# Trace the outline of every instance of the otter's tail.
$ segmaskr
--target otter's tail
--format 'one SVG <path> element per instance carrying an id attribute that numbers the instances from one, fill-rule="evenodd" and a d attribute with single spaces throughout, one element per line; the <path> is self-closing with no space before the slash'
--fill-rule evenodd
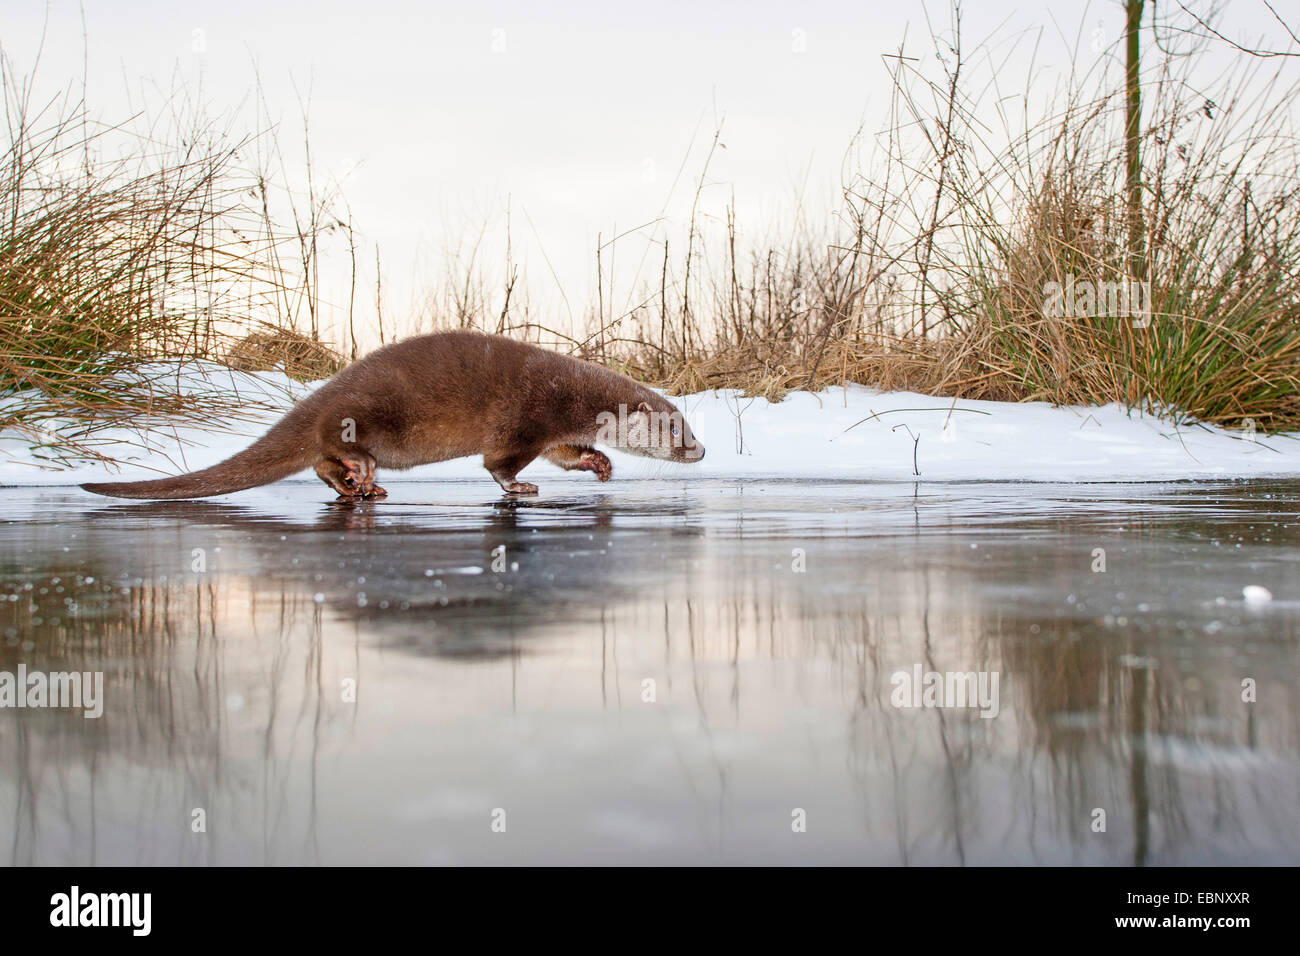
<path id="1" fill-rule="evenodd" d="M 254 444 L 226 460 L 206 469 L 169 478 L 129 482 L 85 483 L 80 488 L 100 495 L 138 499 L 184 499 L 220 495 L 271 483 L 289 476 L 312 465 L 318 456 L 318 447 L 313 428 L 314 418 L 309 409 L 299 405 L 294 408 Z"/>

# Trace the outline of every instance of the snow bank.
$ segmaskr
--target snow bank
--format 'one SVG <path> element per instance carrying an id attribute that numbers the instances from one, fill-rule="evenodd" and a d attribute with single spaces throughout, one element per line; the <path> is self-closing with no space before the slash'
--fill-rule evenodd
<path id="1" fill-rule="evenodd" d="M 1181 426 L 1119 407 L 1059 408 L 1043 403 L 1017 404 L 944 399 L 910 393 L 886 393 L 855 386 L 812 394 L 796 393 L 776 405 L 729 391 L 708 392 L 675 399 L 708 451 L 705 461 L 691 466 L 671 465 L 614 453 L 617 477 L 752 477 L 796 479 L 1094 481 L 1300 476 L 1300 435 L 1261 435 L 1253 442 L 1239 433 L 1201 425 Z M 147 478 L 207 467 L 243 447 L 275 421 L 279 413 L 270 411 L 228 423 L 222 429 L 178 428 L 161 420 L 152 428 L 101 433 L 97 448 L 122 460 L 121 469 L 89 464 L 62 470 L 32 451 L 29 438 L 11 431 L 0 433 L 0 485 L 65 485 L 90 480 Z M 211 367 L 189 373 L 196 384 L 232 386 L 251 398 L 281 408 L 312 390 L 278 373 L 235 373 Z M 383 476 L 383 480 L 485 477 L 478 459 L 462 459 Z M 543 461 L 529 466 L 524 475 L 559 474 Z"/>

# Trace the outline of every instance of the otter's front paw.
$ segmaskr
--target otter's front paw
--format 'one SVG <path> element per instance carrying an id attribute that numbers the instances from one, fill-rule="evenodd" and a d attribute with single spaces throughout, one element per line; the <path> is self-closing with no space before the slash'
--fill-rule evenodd
<path id="1" fill-rule="evenodd" d="M 539 491 L 538 486 L 532 483 L 515 481 L 506 488 L 506 492 L 511 495 L 537 495 Z"/>
<path id="2" fill-rule="evenodd" d="M 608 482 L 612 476 L 612 464 L 610 460 L 604 453 L 594 450 L 588 450 L 581 455 L 579 460 L 578 469 L 590 471 L 594 473 L 600 482 Z"/>

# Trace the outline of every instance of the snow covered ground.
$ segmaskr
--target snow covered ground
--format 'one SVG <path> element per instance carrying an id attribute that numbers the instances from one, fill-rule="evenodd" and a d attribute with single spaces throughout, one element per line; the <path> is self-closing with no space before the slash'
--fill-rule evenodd
<path id="1" fill-rule="evenodd" d="M 908 481 L 1002 480 L 1023 481 L 1123 481 L 1249 477 L 1300 476 L 1300 435 L 1256 435 L 1199 425 L 1181 426 L 1117 406 L 1060 409 L 1044 403 L 1011 404 L 948 399 L 852 386 L 813 394 L 797 393 L 776 404 L 727 391 L 707 392 L 675 399 L 708 451 L 705 461 L 694 465 L 672 465 L 614 453 L 615 477 L 699 476 Z M 96 446 L 124 462 L 120 469 L 92 464 L 61 470 L 32 451 L 28 438 L 11 431 L 0 433 L 0 485 L 63 485 L 115 477 L 129 480 L 177 473 L 211 465 L 246 445 L 275 421 L 279 413 L 267 411 L 218 429 L 178 428 L 162 420 L 153 428 L 108 433 L 114 444 Z M 237 373 L 205 366 L 210 382 L 236 386 L 243 395 L 281 406 L 311 390 L 278 373 Z M 476 457 L 426 466 L 399 474 L 384 472 L 380 480 L 486 477 Z M 542 461 L 526 468 L 524 477 L 560 473 Z"/>

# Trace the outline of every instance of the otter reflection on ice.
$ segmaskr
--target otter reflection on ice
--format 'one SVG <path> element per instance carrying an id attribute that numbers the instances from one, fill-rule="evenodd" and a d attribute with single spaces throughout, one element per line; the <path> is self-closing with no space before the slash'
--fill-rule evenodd
<path id="1" fill-rule="evenodd" d="M 613 495 L 566 483 L 563 494 L 528 502 L 493 501 L 469 484 L 406 485 L 402 503 L 285 504 L 279 499 L 103 505 L 88 513 L 67 506 L 77 492 L 19 492 L 4 500 L 0 670 L 103 672 L 103 718 L 35 709 L 0 712 L 0 806 L 10 863 L 834 862 L 839 864 L 1296 862 L 1300 735 L 1293 693 L 1300 636 L 1290 615 L 1248 610 L 1231 590 L 1242 569 L 1280 595 L 1299 543 L 1287 517 L 1295 487 L 1174 489 L 1073 488 L 814 486 L 630 483 Z M 896 706 L 897 673 L 980 676 L 997 706 Z M 488 821 L 494 807 L 509 812 L 509 839 L 495 839 Z M 805 810 L 808 830 L 791 840 L 792 809 Z M 1108 550 L 1107 573 L 1088 568 L 1095 547 Z M 1243 701 L 1243 679 L 1254 681 L 1255 702 Z"/>

